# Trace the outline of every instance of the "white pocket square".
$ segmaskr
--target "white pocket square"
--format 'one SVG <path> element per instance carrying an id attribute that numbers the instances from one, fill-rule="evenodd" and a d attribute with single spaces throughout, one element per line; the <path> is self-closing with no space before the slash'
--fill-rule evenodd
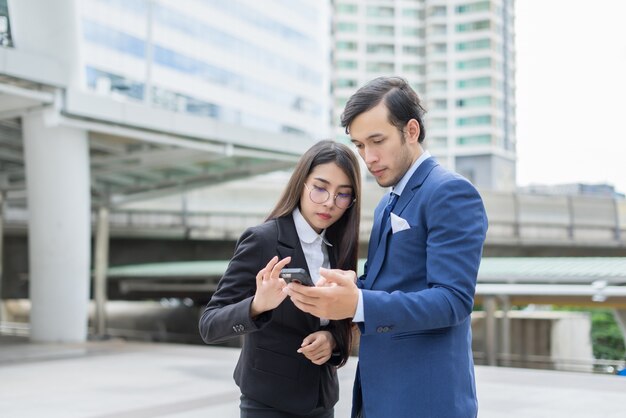
<path id="1" fill-rule="evenodd" d="M 394 234 L 401 231 L 408 229 L 410 229 L 410 226 L 406 220 L 398 216 L 391 212 L 390 217 L 392 229 L 392 233 Z"/>

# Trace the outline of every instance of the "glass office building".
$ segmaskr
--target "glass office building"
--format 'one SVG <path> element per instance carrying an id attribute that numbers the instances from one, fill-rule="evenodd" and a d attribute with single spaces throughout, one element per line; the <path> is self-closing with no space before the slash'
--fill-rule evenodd
<path id="1" fill-rule="evenodd" d="M 455 0 L 333 0 L 333 45 L 334 71 L 332 76 L 334 124 L 337 136 L 345 138 L 344 130 L 339 127 L 339 119 L 347 98 L 361 85 L 378 75 L 399 75 L 405 77 L 424 100 L 426 109 L 426 146 L 441 163 L 462 174 L 482 189 L 513 190 L 515 186 L 515 110 L 513 0 L 491 0 L 479 1 Z"/>
<path id="2" fill-rule="evenodd" d="M 325 137 L 330 134 L 329 89 L 329 8 L 327 3 L 314 0 L 269 0 L 261 2 L 250 0 L 84 0 L 79 2 L 83 43 L 81 58 L 84 65 L 84 83 L 92 90 L 130 100 L 146 102 L 154 106 L 216 119 L 228 123 L 267 131 L 303 134 L 314 137 Z"/>

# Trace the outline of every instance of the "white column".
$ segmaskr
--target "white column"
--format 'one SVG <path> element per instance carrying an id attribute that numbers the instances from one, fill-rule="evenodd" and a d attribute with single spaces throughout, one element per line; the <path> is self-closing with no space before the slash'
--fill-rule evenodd
<path id="1" fill-rule="evenodd" d="M 23 128 L 29 219 L 29 269 L 31 312 L 31 340 L 39 342 L 81 342 L 86 340 L 87 333 L 90 274 L 90 183 L 88 138 L 86 132 L 54 125 L 47 126 L 43 112 L 37 112 L 23 117 Z"/>

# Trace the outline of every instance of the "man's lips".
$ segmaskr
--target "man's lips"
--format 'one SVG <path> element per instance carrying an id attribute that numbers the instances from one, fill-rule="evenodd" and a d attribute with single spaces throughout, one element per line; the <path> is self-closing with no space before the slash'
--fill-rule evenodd
<path id="1" fill-rule="evenodd" d="M 379 177 L 384 173 L 385 169 L 383 168 L 379 169 L 369 169 L 370 173 L 376 177 Z"/>

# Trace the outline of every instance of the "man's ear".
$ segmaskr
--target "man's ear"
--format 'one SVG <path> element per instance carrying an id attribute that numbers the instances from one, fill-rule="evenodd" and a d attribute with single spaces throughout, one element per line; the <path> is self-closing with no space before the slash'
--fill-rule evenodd
<path id="1" fill-rule="evenodd" d="M 421 131 L 420 128 L 419 124 L 416 119 L 412 119 L 407 122 L 406 129 L 407 141 L 410 143 L 418 143 L 418 139 Z"/>

